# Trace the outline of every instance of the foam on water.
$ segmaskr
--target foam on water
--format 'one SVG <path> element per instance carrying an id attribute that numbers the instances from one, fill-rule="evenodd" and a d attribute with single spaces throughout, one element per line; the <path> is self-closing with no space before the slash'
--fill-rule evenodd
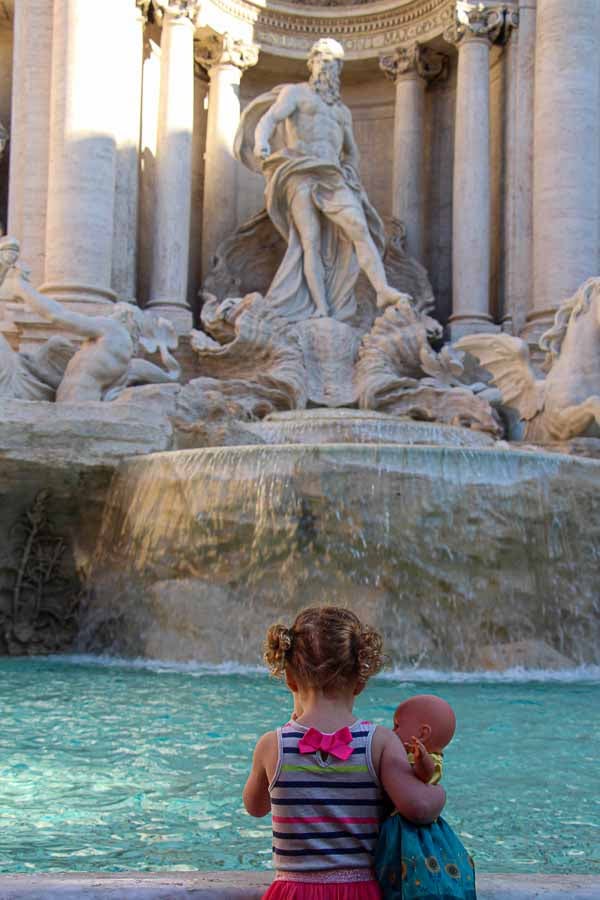
<path id="1" fill-rule="evenodd" d="M 451 684 L 470 683 L 542 683 L 546 682 L 567 683 L 600 683 L 600 666 L 590 665 L 561 670 L 512 668 L 502 671 L 447 671 L 423 668 L 398 667 L 380 674 L 377 679 L 402 683 L 447 683 Z M 183 662 L 164 659 L 127 658 L 102 654 L 68 654 L 43 657 L 49 662 L 149 670 L 164 673 L 216 676 L 238 675 L 247 676 L 266 676 L 267 668 L 257 665 L 246 665 L 233 661 L 227 661 L 217 664 L 210 664 L 194 661 Z"/>

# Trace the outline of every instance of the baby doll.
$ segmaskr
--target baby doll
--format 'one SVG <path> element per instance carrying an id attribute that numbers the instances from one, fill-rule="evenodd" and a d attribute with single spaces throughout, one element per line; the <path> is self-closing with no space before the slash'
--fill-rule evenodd
<path id="1" fill-rule="evenodd" d="M 425 783 L 437 784 L 441 780 L 443 767 L 443 751 L 453 738 L 456 726 L 456 717 L 450 705 L 441 698 L 434 695 L 416 695 L 400 704 L 394 714 L 394 731 L 403 743 L 407 752 L 409 760 L 417 777 Z"/>
<path id="2" fill-rule="evenodd" d="M 420 900 L 432 898 L 439 900 L 476 900 L 475 879 L 473 861 L 449 825 L 440 817 L 429 826 L 414 826 L 395 811 L 382 823 L 375 855 L 375 867 L 384 900 Z M 456 717 L 450 705 L 441 698 L 434 695 L 416 695 L 400 704 L 394 714 L 393 730 L 403 743 L 415 775 L 424 783 L 436 784 L 441 780 L 443 768 L 443 751 L 455 735 Z"/>

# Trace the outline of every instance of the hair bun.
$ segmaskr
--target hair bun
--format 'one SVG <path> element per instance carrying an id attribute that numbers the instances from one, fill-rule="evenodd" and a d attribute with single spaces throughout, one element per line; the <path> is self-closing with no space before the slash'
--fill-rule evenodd
<path id="1" fill-rule="evenodd" d="M 282 677 L 285 671 L 285 663 L 286 655 L 290 650 L 292 646 L 292 630 L 281 624 L 282 623 L 278 623 L 269 627 L 265 641 L 263 658 L 269 669 L 272 675 Z"/>

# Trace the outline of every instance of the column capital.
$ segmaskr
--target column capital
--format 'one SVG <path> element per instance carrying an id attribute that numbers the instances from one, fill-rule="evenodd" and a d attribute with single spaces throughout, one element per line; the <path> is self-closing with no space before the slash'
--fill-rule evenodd
<path id="1" fill-rule="evenodd" d="M 417 42 L 408 45 L 400 46 L 391 54 L 384 54 L 380 56 L 379 65 L 387 78 L 395 82 L 403 76 L 418 76 L 429 83 L 441 77 L 445 77 L 447 73 L 448 60 L 447 56 Z"/>
<path id="2" fill-rule="evenodd" d="M 471 0 L 456 0 L 455 13 L 455 19 L 451 26 L 444 32 L 444 37 L 447 42 L 458 45 L 469 40 L 485 40 L 489 43 L 495 43 L 506 37 L 507 28 L 515 27 L 518 21 L 518 13 L 512 4 L 492 2 L 471 2 Z"/>
<path id="3" fill-rule="evenodd" d="M 151 7 L 156 21 L 161 25 L 165 19 L 176 20 L 187 19 L 196 26 L 201 7 L 201 0 L 140 0 L 139 4 L 145 13 Z"/>
<path id="4" fill-rule="evenodd" d="M 215 36 L 208 41 L 196 43 L 195 52 L 195 60 L 202 68 L 209 72 L 214 66 L 234 66 L 242 72 L 258 63 L 259 51 L 258 45 L 234 38 L 229 33 L 225 33 L 221 36 Z"/>

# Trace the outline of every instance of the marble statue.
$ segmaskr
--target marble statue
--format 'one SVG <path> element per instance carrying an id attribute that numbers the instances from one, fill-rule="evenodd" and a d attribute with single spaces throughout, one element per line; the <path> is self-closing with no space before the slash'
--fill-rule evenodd
<path id="1" fill-rule="evenodd" d="M 177 347 L 177 337 L 172 324 L 165 319 L 157 318 L 129 303 L 116 303 L 111 315 L 85 315 L 70 309 L 36 290 L 16 263 L 19 251 L 18 242 L 11 238 L 5 240 L 4 254 L 0 245 L 0 278 L 14 298 L 27 303 L 32 310 L 54 325 L 83 339 L 83 343 L 77 348 L 71 345 L 71 352 L 55 389 L 57 402 L 83 402 L 115 399 L 125 388 L 135 385 L 177 382 L 180 375 L 180 366 L 170 352 Z M 0 385 L 4 384 L 4 396 L 9 396 L 11 388 L 21 379 L 15 373 L 22 368 L 22 354 L 15 355 L 5 340 L 0 347 Z M 164 368 L 146 359 L 136 358 L 142 350 L 150 353 L 159 352 Z M 13 392 L 14 399 L 52 399 L 49 397 L 23 397 Z M 63 357 L 67 357 L 63 338 L 58 337 L 62 341 Z"/>
<path id="2" fill-rule="evenodd" d="M 541 379 L 537 377 L 531 365 L 528 346 L 523 340 L 504 334 L 478 334 L 464 337 L 453 346 L 469 353 L 491 374 L 491 381 L 500 391 L 509 423 L 509 438 L 540 443 L 566 441 L 580 437 L 600 438 L 600 278 L 590 278 L 573 296 L 562 303 L 556 314 L 553 327 L 542 336 L 539 346 L 546 354 L 545 369 L 548 375 Z"/>
<path id="3" fill-rule="evenodd" d="M 359 156 L 353 133 L 351 114 L 340 98 L 340 79 L 344 55 L 342 46 L 331 38 L 322 38 L 314 44 L 308 58 L 309 80 L 303 83 L 281 85 L 258 97 L 245 108 L 236 137 L 235 150 L 237 158 L 253 171 L 262 172 L 266 180 L 266 207 L 271 220 L 287 245 L 287 250 L 267 293 L 267 300 L 277 314 L 293 322 L 313 317 L 330 317 L 344 321 L 352 318 L 356 309 L 354 286 L 361 269 L 375 289 L 378 308 L 402 302 L 409 306 L 410 298 L 389 284 L 382 260 L 385 243 L 383 223 L 367 197 L 359 177 Z"/>
<path id="4" fill-rule="evenodd" d="M 52 401 L 68 364 L 76 349 L 70 341 L 60 336 L 53 336 L 34 353 L 18 352 L 13 349 L 2 334 L 0 334 L 0 399 L 12 399 L 34 401 Z M 12 237 L 1 237 L 0 242 L 0 287 L 2 287 L 5 277 L 19 257 L 19 243 Z"/>

